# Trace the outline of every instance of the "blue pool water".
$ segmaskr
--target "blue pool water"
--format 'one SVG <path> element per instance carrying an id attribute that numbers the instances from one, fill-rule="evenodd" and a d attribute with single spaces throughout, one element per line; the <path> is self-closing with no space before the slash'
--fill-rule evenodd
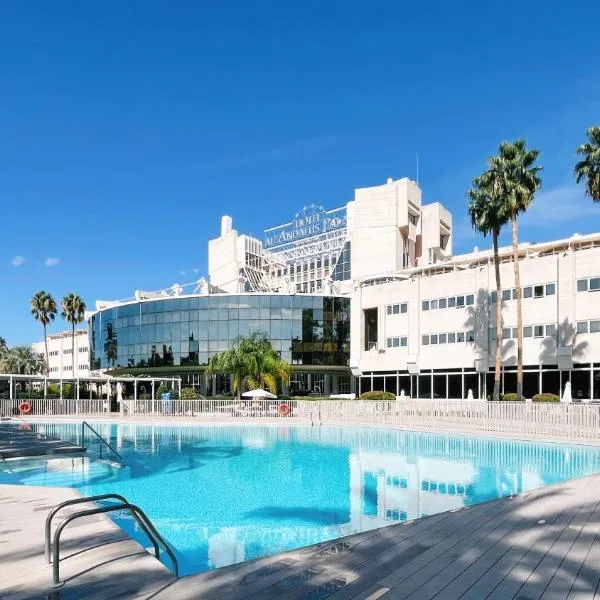
<path id="1" fill-rule="evenodd" d="M 76 487 L 85 495 L 113 492 L 122 494 L 145 511 L 176 551 L 182 574 L 197 572 L 267 555 L 528 490 L 600 471 L 600 448 L 546 444 L 362 428 L 290 426 L 231 425 L 153 426 L 103 423 L 94 425 L 123 454 L 128 466 L 119 469 L 103 461 L 69 457 L 45 461 L 29 460 L 0 465 L 0 483 Z M 79 431 L 77 424 L 38 424 L 47 433 L 76 441 Z M 121 527 L 147 547 L 148 543 L 126 515 L 115 518 Z M 92 453 L 97 449 L 88 439 Z"/>

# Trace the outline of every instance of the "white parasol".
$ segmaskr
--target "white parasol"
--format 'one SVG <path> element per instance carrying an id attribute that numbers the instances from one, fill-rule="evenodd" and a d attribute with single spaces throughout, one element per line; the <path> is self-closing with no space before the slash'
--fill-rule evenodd
<path id="1" fill-rule="evenodd" d="M 263 389 L 259 388 L 258 389 L 247 391 L 241 395 L 246 398 L 265 399 L 273 399 L 278 398 L 268 391 Z"/>

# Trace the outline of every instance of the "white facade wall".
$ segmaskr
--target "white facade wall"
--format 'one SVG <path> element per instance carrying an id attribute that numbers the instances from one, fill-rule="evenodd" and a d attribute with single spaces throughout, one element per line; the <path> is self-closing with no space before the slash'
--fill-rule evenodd
<path id="1" fill-rule="evenodd" d="M 496 302 L 491 298 L 496 286 L 493 261 L 483 262 L 479 254 L 479 264 L 469 267 L 470 257 L 454 257 L 454 270 L 442 273 L 429 274 L 427 270 L 398 272 L 395 281 L 382 281 L 371 286 L 368 280 L 356 285 L 352 305 L 351 364 L 355 372 L 381 374 L 409 371 L 411 362 L 415 363 L 420 373 L 448 369 L 473 370 L 479 361 L 481 371 L 492 369 L 495 361 Z M 542 370 L 546 367 L 571 371 L 569 366 L 565 367 L 558 355 L 572 353 L 574 368 L 582 364 L 600 367 L 600 291 L 577 291 L 578 279 L 600 278 L 600 247 L 592 247 L 573 247 L 540 257 L 538 252 L 531 252 L 520 261 L 521 284 L 523 291 L 522 311 L 524 332 L 523 365 Z M 507 368 L 516 366 L 516 330 L 517 320 L 513 263 L 506 261 L 500 266 L 502 287 L 509 296 L 503 303 L 504 329 L 508 330 L 504 340 L 503 365 Z M 367 349 L 365 343 L 365 310 L 377 309 L 379 318 L 377 348 Z M 462 307 L 431 308 L 436 304 L 457 297 L 464 297 L 465 303 Z M 387 305 L 407 304 L 406 311 L 388 315 Z M 594 397 L 600 397 L 600 374 L 590 374 L 595 389 Z M 458 335 L 459 331 L 466 337 L 464 342 L 448 343 L 448 334 Z M 389 347 L 387 339 L 396 337 L 403 341 L 396 347 Z M 510 249 L 502 249 L 503 256 L 508 260 Z M 429 302 L 429 310 L 424 309 L 423 302 Z M 579 324 L 581 329 L 587 327 L 585 332 L 577 333 Z M 437 336 L 435 344 L 431 342 L 431 335 Z M 440 334 L 447 336 L 441 344 Z M 600 234 L 595 241 L 600 243 Z"/>
<path id="2" fill-rule="evenodd" d="M 72 346 L 72 335 L 70 331 L 48 336 L 47 340 L 48 344 L 48 353 L 49 371 L 48 375 L 53 378 L 85 378 L 90 376 L 89 339 L 87 330 L 75 330 L 75 352 L 73 361 Z M 45 357 L 45 345 L 43 340 L 32 344 L 32 349 Z"/>

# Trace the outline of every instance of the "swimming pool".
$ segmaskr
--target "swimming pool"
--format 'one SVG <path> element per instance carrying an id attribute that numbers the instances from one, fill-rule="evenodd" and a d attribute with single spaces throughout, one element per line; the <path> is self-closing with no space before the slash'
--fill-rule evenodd
<path id="1" fill-rule="evenodd" d="M 30 460 L 0 465 L 0 483 L 76 487 L 85 495 L 113 492 L 122 494 L 145 511 L 176 552 L 182 574 L 190 574 L 351 534 L 525 491 L 600 471 L 600 448 L 465 437 L 367 428 L 241 425 L 149 425 L 97 423 L 93 426 L 119 450 L 129 466 L 119 469 L 103 461 L 66 457 L 46 461 Z M 47 433 L 76 441 L 80 427 L 74 423 L 41 425 Z M 132 520 L 122 515 L 115 521 L 132 536 L 148 546 Z"/>

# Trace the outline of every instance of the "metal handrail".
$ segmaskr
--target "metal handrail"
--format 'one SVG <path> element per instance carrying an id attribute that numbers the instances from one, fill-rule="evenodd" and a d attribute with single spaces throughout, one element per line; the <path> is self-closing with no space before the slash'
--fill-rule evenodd
<path id="1" fill-rule="evenodd" d="M 124 459 L 110 443 L 106 440 L 86 421 L 82 421 L 81 434 L 81 446 L 84 446 L 84 442 L 86 426 L 101 442 L 100 449 L 100 458 L 102 453 L 101 449 L 103 444 L 107 446 L 118 458 L 122 462 L 120 463 L 125 463 Z"/>
<path id="2" fill-rule="evenodd" d="M 172 567 L 175 577 L 179 577 L 179 572 L 178 563 L 174 553 L 166 541 L 163 539 L 147 516 L 141 508 L 126 501 L 118 504 L 108 506 L 100 507 L 78 512 L 68 516 L 58 527 L 54 535 L 52 547 L 53 585 L 56 587 L 60 585 L 60 536 L 65 527 L 72 521 L 81 517 L 112 512 L 118 510 L 129 510 L 140 526 L 152 542 L 155 548 L 156 557 L 160 559 L 160 554 L 157 542 L 158 540 L 163 546 L 172 563 Z M 69 501 L 65 504 L 75 504 L 76 502 Z M 80 501 L 89 501 L 88 497 Z M 109 494 L 105 496 L 118 496 Z M 56 510 L 52 512 L 56 514 Z"/>

